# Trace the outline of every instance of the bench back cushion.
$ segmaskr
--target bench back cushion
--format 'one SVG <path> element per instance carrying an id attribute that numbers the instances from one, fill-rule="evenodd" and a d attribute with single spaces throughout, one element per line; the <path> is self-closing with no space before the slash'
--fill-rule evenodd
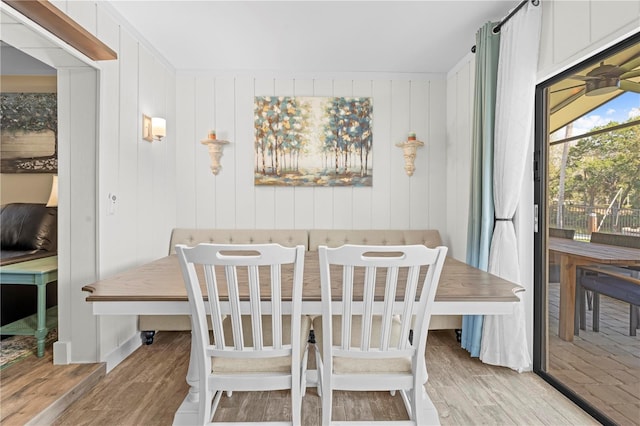
<path id="1" fill-rule="evenodd" d="M 615 234 L 596 232 L 591 233 L 591 242 L 596 243 L 612 245 L 624 247 L 635 248 L 640 248 L 640 236 L 627 235 L 619 234 Z"/>
<path id="2" fill-rule="evenodd" d="M 175 228 L 172 232 L 170 241 L 169 254 L 175 253 L 175 244 L 182 244 L 193 246 L 200 243 L 246 244 L 277 243 L 287 247 L 294 247 L 297 245 L 304 245 L 306 250 L 308 250 L 308 236 L 306 230 L 297 230 L 277 229 L 269 230 L 247 229 L 201 229 Z"/>
<path id="3" fill-rule="evenodd" d="M 311 230 L 309 233 L 309 250 L 317 251 L 318 246 L 323 245 L 330 247 L 338 247 L 344 244 L 373 245 L 393 245 L 422 244 L 428 247 L 434 248 L 443 244 L 438 230 Z"/>
<path id="4" fill-rule="evenodd" d="M 549 228 L 549 236 L 552 237 L 562 238 L 569 239 L 574 239 L 575 234 L 575 230 L 571 229 Z"/>

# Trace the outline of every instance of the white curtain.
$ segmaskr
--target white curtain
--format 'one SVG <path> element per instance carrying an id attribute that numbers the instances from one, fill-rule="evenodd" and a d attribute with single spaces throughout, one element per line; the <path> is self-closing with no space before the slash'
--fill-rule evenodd
<path id="1" fill-rule="evenodd" d="M 494 148 L 494 203 L 496 220 L 489 257 L 489 272 L 516 283 L 521 283 L 518 257 L 518 242 L 513 222 L 523 181 L 523 171 L 528 152 L 532 148 L 535 86 L 540 34 L 541 8 L 528 3 L 502 26 L 499 57 Z M 485 316 L 480 358 L 485 363 L 504 366 L 520 371 L 528 369 L 531 363 L 527 341 L 524 306 L 520 301 L 513 316 Z M 522 208 L 533 208 L 533 206 L 522 206 Z"/>

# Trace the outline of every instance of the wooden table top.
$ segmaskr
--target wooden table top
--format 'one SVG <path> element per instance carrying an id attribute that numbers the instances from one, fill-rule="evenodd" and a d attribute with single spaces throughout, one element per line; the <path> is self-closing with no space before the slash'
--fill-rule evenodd
<path id="1" fill-rule="evenodd" d="M 640 263 L 640 249 L 603 244 L 586 242 L 554 237 L 550 237 L 548 241 L 548 246 L 549 250 L 560 254 L 566 254 L 596 263 Z"/>
<path id="2" fill-rule="evenodd" d="M 176 255 L 171 255 L 134 268 L 85 286 L 81 289 L 91 294 L 85 299 L 89 302 L 128 301 L 187 301 L 187 294 Z M 520 286 L 451 258 L 447 258 L 441 276 L 435 300 L 445 302 L 481 301 L 512 302 L 520 301 L 516 293 L 525 290 Z M 305 255 L 303 286 L 303 301 L 321 301 L 318 252 L 309 250 Z M 339 296 L 339 292 L 332 291 L 333 295 Z M 286 273 L 283 269 L 283 279 Z"/>

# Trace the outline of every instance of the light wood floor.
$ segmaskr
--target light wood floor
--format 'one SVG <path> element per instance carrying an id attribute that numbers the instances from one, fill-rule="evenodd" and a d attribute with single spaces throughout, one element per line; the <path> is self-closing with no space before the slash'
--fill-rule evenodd
<path id="1" fill-rule="evenodd" d="M 517 373 L 509 369 L 486 365 L 475 359 L 471 359 L 455 340 L 453 331 L 429 332 L 427 356 L 430 378 L 426 387 L 438 410 L 442 425 L 588 425 L 598 423 L 533 373 Z M 162 332 L 157 334 L 154 345 L 141 347 L 62 413 L 53 424 L 58 425 L 170 425 L 175 412 L 189 390 L 185 381 L 189 352 L 190 334 L 182 332 Z M 218 421 L 248 420 L 252 421 L 283 420 L 288 418 L 289 398 L 287 392 L 262 392 L 258 393 L 234 393 L 231 398 L 224 397 L 216 415 Z M 399 396 L 392 397 L 386 392 L 336 392 L 334 403 L 334 419 L 358 419 L 363 420 L 406 419 L 406 412 Z M 36 411 L 37 407 L 31 404 L 42 381 L 55 388 L 55 382 L 70 380 L 56 373 L 62 366 L 51 366 L 50 359 L 39 367 L 29 365 L 30 369 L 40 370 L 40 380 L 33 379 L 24 383 L 23 387 L 31 389 L 28 395 L 9 396 L 2 391 L 2 425 L 26 424 L 22 421 L 11 422 L 11 417 L 5 414 L 15 403 L 14 398 L 26 399 L 22 412 Z M 309 388 L 303 403 L 303 425 L 320 425 L 320 400 L 315 390 Z M 3 371 L 3 383 L 5 371 L 17 376 L 26 373 L 20 363 Z M 54 372 L 49 379 L 43 371 Z"/>
<path id="2" fill-rule="evenodd" d="M 636 336 L 629 336 L 629 304 L 621 302 L 601 295 L 600 332 L 593 332 L 591 311 L 587 311 L 586 330 L 581 330 L 571 343 L 558 338 L 558 317 L 559 283 L 551 283 L 549 287 L 549 360 L 548 373 L 557 378 L 599 410 L 620 425 L 640 425 L 640 333 Z"/>

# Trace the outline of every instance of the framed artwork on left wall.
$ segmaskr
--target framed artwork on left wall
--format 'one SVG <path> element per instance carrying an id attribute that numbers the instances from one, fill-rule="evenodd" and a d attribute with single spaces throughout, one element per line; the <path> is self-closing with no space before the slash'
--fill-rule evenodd
<path id="1" fill-rule="evenodd" d="M 0 93 L 0 173 L 57 173 L 58 122 L 57 117 L 57 93 Z"/>

